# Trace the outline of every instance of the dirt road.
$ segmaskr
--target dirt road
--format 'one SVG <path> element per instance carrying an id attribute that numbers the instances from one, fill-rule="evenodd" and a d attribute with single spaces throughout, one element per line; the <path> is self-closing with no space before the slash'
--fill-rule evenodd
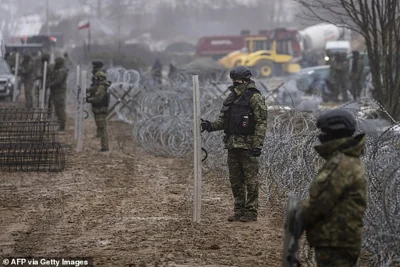
<path id="1" fill-rule="evenodd" d="M 85 151 L 80 154 L 74 154 L 71 159 L 71 165 L 65 172 L 57 174 L 47 173 L 0 173 L 0 247 L 2 256 L 28 255 L 52 257 L 78 256 L 93 257 L 96 266 L 242 266 L 280 266 L 282 232 L 279 218 L 275 218 L 262 201 L 259 221 L 254 223 L 228 223 L 225 218 L 231 214 L 232 199 L 228 181 L 214 177 L 209 174 L 204 177 L 202 221 L 201 225 L 192 225 L 191 174 L 192 164 L 190 159 L 173 159 L 156 157 L 145 153 L 137 147 L 131 157 L 124 155 L 118 147 L 116 140 L 122 132 L 130 133 L 130 128 L 120 123 L 110 123 L 111 152 L 107 154 L 98 153 L 98 140 L 90 140 L 95 132 L 91 123 L 87 123 L 85 139 Z M 70 125 L 66 138 L 72 143 L 73 130 Z M 124 146 L 138 147 L 131 143 Z"/>

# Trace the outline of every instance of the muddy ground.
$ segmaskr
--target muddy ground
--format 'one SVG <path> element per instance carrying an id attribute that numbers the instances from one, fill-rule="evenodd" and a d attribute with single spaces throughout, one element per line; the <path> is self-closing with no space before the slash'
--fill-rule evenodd
<path id="1" fill-rule="evenodd" d="M 111 151 L 105 154 L 98 153 L 99 140 L 93 138 L 95 132 L 93 121 L 85 121 L 85 147 L 83 152 L 79 154 L 73 152 L 69 158 L 70 166 L 63 173 L 0 173 L 0 244 L 1 256 L 32 255 L 32 256 L 61 257 L 72 256 L 93 257 L 96 266 L 173 266 L 181 265 L 190 266 L 280 266 L 282 244 L 281 215 L 274 215 L 262 200 L 259 221 L 252 223 L 227 223 L 226 218 L 230 215 L 233 201 L 228 180 L 215 177 L 210 173 L 204 177 L 202 212 L 202 224 L 196 225 L 192 224 L 192 176 L 192 158 L 182 159 L 163 158 L 147 154 L 130 137 L 124 146 L 128 152 L 122 153 L 118 142 L 131 134 L 130 126 L 115 121 L 109 124 L 110 145 Z M 66 133 L 61 138 L 75 147 L 73 136 L 73 127 L 71 122 Z"/>

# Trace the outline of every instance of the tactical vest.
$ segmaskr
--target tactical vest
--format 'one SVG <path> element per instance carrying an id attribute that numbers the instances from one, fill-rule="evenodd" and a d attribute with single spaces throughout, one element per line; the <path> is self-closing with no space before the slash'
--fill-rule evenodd
<path id="1" fill-rule="evenodd" d="M 102 108 L 107 108 L 109 107 L 110 97 L 110 92 L 109 94 L 108 89 L 111 83 L 107 82 L 103 84 L 106 88 L 106 93 L 101 102 L 97 103 L 92 103 L 92 107 L 95 108 L 99 109 Z"/>
<path id="2" fill-rule="evenodd" d="M 224 104 L 223 110 L 224 114 L 224 133 L 228 135 L 254 135 L 255 131 L 255 121 L 253 111 L 250 105 L 250 101 L 254 94 L 260 92 L 254 88 L 249 88 L 236 100 L 236 94 L 232 92 L 227 99 Z"/>

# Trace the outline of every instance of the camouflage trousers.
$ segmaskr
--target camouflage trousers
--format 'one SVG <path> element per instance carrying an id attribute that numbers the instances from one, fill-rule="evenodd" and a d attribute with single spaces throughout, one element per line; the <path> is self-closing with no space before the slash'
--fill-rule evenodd
<path id="1" fill-rule="evenodd" d="M 341 93 L 343 101 L 346 102 L 349 100 L 348 97 L 348 89 L 349 83 L 348 79 L 344 78 L 340 78 L 342 79 L 336 79 L 334 85 L 334 93 L 336 100 Z"/>
<path id="2" fill-rule="evenodd" d="M 360 250 L 356 249 L 340 248 L 324 247 L 316 247 L 315 250 L 317 265 L 319 267 L 356 267 L 357 262 Z"/>
<path id="3" fill-rule="evenodd" d="M 107 123 L 107 112 L 93 112 L 95 121 L 97 128 L 97 134 L 101 139 L 101 148 L 103 149 L 107 149 L 109 148 L 108 143 Z"/>
<path id="4" fill-rule="evenodd" d="M 362 89 L 362 85 L 361 82 L 353 79 L 351 81 L 351 91 L 354 99 L 359 99 L 361 94 Z"/>
<path id="5" fill-rule="evenodd" d="M 55 114 L 61 126 L 65 126 L 66 120 L 66 100 L 65 102 L 66 96 L 66 91 L 51 91 L 50 94 L 49 100 L 52 106 L 54 106 Z"/>
<path id="6" fill-rule="evenodd" d="M 33 82 L 31 81 L 24 81 L 24 86 L 25 104 L 25 108 L 33 108 L 33 89 L 32 91 L 33 86 Z"/>
<path id="7" fill-rule="evenodd" d="M 237 214 L 246 214 L 245 213 L 257 216 L 258 210 L 259 185 L 258 178 L 259 164 L 257 158 L 251 155 L 249 150 L 241 149 L 228 149 L 228 163 L 229 175 L 234 201 L 234 213 Z"/>

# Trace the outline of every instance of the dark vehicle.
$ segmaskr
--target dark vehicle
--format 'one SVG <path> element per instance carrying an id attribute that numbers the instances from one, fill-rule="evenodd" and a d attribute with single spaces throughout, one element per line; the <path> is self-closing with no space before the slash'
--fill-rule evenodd
<path id="1" fill-rule="evenodd" d="M 21 54 L 25 53 L 26 52 L 31 54 L 34 52 L 43 52 L 43 45 L 41 44 L 21 44 L 19 45 L 6 45 L 6 52 L 11 53 L 15 51 Z"/>
<path id="2" fill-rule="evenodd" d="M 9 66 L 5 60 L 1 58 L 0 61 L 0 99 L 5 99 L 9 98 L 11 102 L 13 98 L 13 97 L 15 81 L 15 76 L 12 74 Z"/>
<path id="3" fill-rule="evenodd" d="M 296 85 L 297 89 L 303 92 L 308 92 L 310 89 L 310 87 L 315 81 L 316 76 L 324 82 L 324 84 L 329 74 L 329 66 L 327 65 L 322 65 L 324 66 L 319 66 L 307 68 L 303 69 L 294 76 L 294 78 L 296 81 Z"/>
<path id="4" fill-rule="evenodd" d="M 63 47 L 64 42 L 62 34 L 54 34 L 50 35 L 36 35 L 21 39 L 21 43 L 24 44 L 42 44 L 43 48 L 48 49 L 52 47 Z"/>

